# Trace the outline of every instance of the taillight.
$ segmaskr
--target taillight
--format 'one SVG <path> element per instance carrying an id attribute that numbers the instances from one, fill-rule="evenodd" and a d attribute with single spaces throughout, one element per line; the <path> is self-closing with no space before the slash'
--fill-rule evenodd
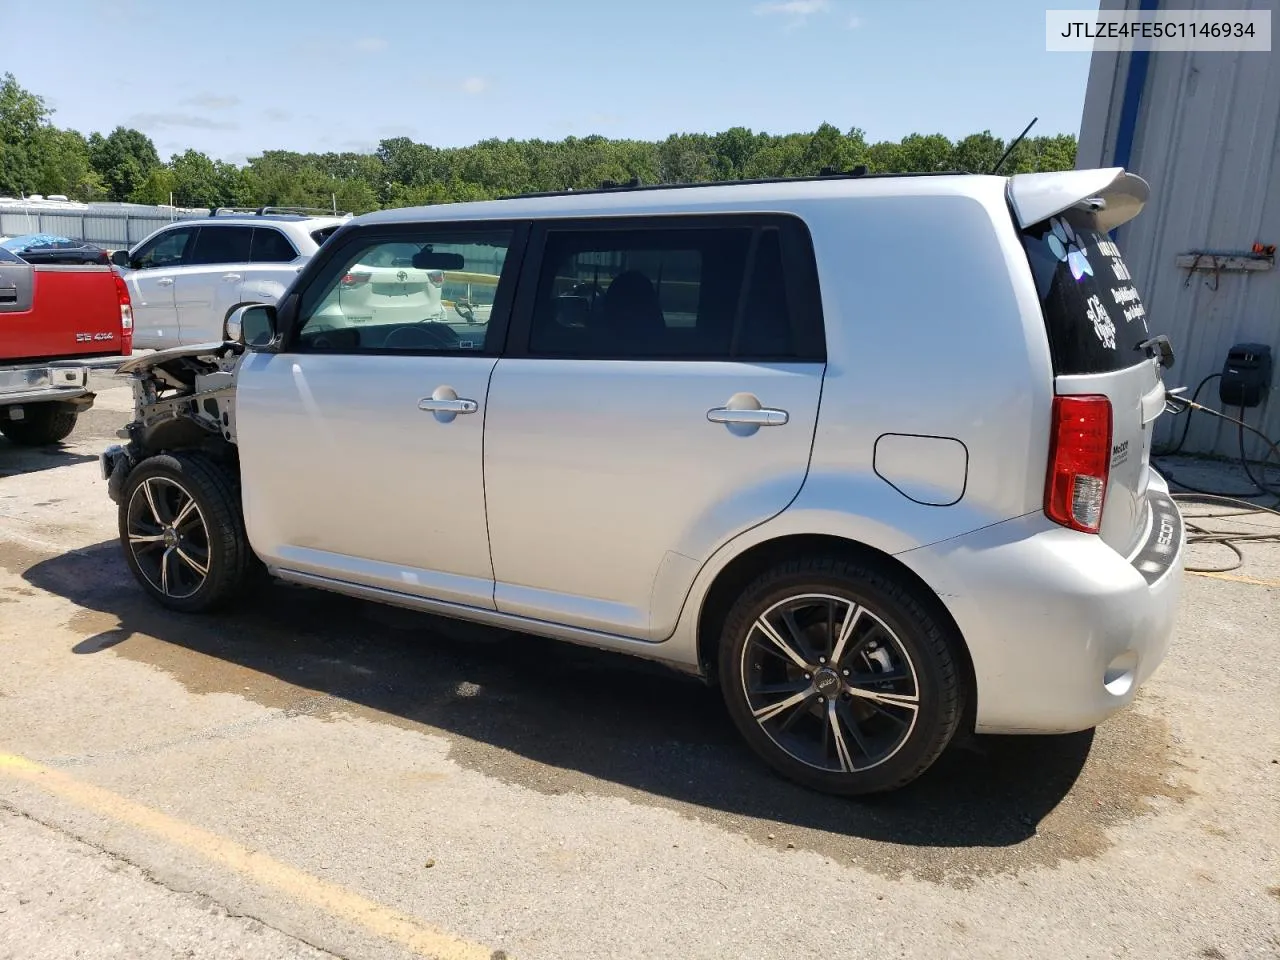
<path id="1" fill-rule="evenodd" d="M 427 275 L 429 282 L 433 285 L 439 287 L 443 285 L 445 279 L 443 271 L 429 271 Z"/>
<path id="2" fill-rule="evenodd" d="M 1045 513 L 1052 520 L 1067 527 L 1089 533 L 1097 533 L 1100 527 L 1111 460 L 1112 412 L 1110 398 L 1099 395 L 1054 397 L 1049 459 L 1045 498 Z"/>
<path id="3" fill-rule="evenodd" d="M 120 312 L 122 330 L 131 331 L 133 327 L 133 315 L 130 296 L 126 282 L 118 273 L 112 271 Z"/>
<path id="4" fill-rule="evenodd" d="M 340 284 L 345 288 L 352 288 L 361 286 L 369 282 L 372 275 L 366 272 L 352 272 L 345 275 Z"/>

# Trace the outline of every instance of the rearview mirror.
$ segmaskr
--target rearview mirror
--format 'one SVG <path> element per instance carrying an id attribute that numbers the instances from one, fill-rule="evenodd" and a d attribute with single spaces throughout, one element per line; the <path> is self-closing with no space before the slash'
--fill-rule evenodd
<path id="1" fill-rule="evenodd" d="M 275 306 L 263 304 L 252 304 L 237 309 L 227 319 L 225 329 L 225 340 L 240 343 L 250 348 L 266 347 L 275 339 L 277 327 L 277 312 Z"/>
<path id="2" fill-rule="evenodd" d="M 111 253 L 110 261 L 114 265 L 126 269 L 131 268 L 131 262 L 128 250 L 117 250 Z"/>
<path id="3" fill-rule="evenodd" d="M 437 252 L 426 250 L 419 252 L 412 257 L 412 267 L 421 270 L 463 270 L 465 263 L 463 255 L 455 253 Z"/>

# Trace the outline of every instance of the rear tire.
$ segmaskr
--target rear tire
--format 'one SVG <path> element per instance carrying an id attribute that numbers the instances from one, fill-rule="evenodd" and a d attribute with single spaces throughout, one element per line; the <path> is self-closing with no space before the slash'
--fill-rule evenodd
<path id="1" fill-rule="evenodd" d="M 951 741 L 963 712 L 966 691 L 955 650 L 960 641 L 913 584 L 877 564 L 832 556 L 787 561 L 772 567 L 745 588 L 726 619 L 719 650 L 722 693 L 737 728 L 756 753 L 782 775 L 808 787 L 832 794 L 855 795 L 895 790 L 924 773 Z"/>
<path id="2" fill-rule="evenodd" d="M 247 542 L 239 497 L 238 480 L 233 470 L 203 455 L 188 453 L 155 455 L 138 463 L 126 478 L 119 507 L 119 534 L 128 565 L 141 586 L 156 601 L 167 608 L 184 612 L 206 612 L 222 606 L 248 593 L 262 567 Z"/>
<path id="3" fill-rule="evenodd" d="M 19 420 L 0 419 L 0 433 L 16 445 L 27 446 L 45 446 L 59 442 L 71 434 L 77 422 L 79 412 L 56 403 L 38 403 L 23 406 L 24 418 Z"/>

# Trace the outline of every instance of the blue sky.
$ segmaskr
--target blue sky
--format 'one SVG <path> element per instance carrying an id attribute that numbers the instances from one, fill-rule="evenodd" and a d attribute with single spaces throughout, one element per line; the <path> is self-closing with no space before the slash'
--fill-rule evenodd
<path id="1" fill-rule="evenodd" d="M 56 109 L 55 122 L 87 133 L 124 124 L 149 133 L 163 157 L 190 146 L 235 163 L 266 149 L 371 150 L 382 137 L 406 136 L 439 146 L 466 145 L 488 137 L 557 139 L 588 134 L 655 139 L 679 131 L 715 132 L 737 124 L 774 133 L 812 130 L 822 122 L 863 128 L 871 141 L 939 131 L 953 138 L 985 129 L 1007 139 L 1038 115 L 1037 134 L 1078 132 L 1088 70 L 1088 54 L 1044 52 L 1045 7 L 1030 0 L 479 0 L 214 0 L 57 0 L 6 5 L 0 66 Z"/>

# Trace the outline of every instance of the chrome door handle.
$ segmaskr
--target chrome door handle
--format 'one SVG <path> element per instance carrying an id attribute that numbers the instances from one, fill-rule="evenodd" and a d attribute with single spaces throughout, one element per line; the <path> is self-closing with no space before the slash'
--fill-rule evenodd
<path id="1" fill-rule="evenodd" d="M 230 274 L 223 275 L 222 279 L 225 281 L 238 281 L 242 279 L 242 275 L 232 273 Z"/>
<path id="2" fill-rule="evenodd" d="M 725 407 L 711 409 L 707 411 L 707 418 L 710 422 L 726 424 L 738 424 L 756 426 L 778 426 L 787 424 L 789 420 L 789 414 L 786 410 L 768 408 L 752 409 L 733 409 Z"/>
<path id="3" fill-rule="evenodd" d="M 477 412 L 479 403 L 470 399 L 438 399 L 429 397 L 420 399 L 418 403 L 418 409 L 429 412 L 459 414 L 471 414 Z"/>
<path id="4" fill-rule="evenodd" d="M 174 283 L 174 278 L 164 277 L 156 280 L 156 286 L 172 286 Z"/>

